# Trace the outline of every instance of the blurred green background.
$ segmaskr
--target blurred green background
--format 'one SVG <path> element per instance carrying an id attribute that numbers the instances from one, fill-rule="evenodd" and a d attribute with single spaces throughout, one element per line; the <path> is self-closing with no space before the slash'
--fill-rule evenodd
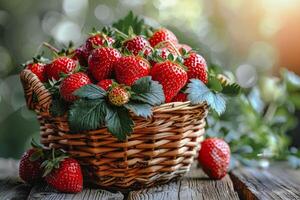
<path id="1" fill-rule="evenodd" d="M 299 12 L 300 2 L 296 0 L 253 0 L 249 1 L 241 0 L 187 0 L 183 1 L 175 0 L 155 0 L 151 1 L 141 0 L 103 0 L 99 1 L 93 0 L 47 0 L 0 0 L 0 157 L 9 157 L 18 158 L 24 150 L 29 146 L 29 142 L 32 137 L 38 138 L 39 126 L 34 114 L 26 108 L 22 90 L 18 74 L 22 68 L 17 66 L 33 56 L 43 41 L 56 41 L 56 46 L 60 47 L 72 40 L 77 46 L 85 40 L 86 34 L 94 27 L 100 28 L 104 25 L 108 25 L 127 14 L 129 10 L 145 18 L 146 22 L 155 27 L 166 26 L 176 33 L 181 42 L 198 49 L 208 61 L 232 71 L 237 77 L 237 81 L 245 88 L 255 87 L 263 75 L 279 74 L 279 66 L 286 67 L 296 72 L 300 73 L 300 29 L 299 24 L 300 16 Z M 274 86 L 275 82 L 270 84 Z"/>

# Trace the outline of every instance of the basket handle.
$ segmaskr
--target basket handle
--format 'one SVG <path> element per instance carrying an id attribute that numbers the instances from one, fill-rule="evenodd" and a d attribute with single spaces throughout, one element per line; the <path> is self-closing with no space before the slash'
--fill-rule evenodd
<path id="1" fill-rule="evenodd" d="M 21 81 L 24 89 L 25 97 L 28 108 L 34 110 L 38 109 L 39 110 L 48 112 L 51 104 L 52 102 L 52 98 L 50 93 L 36 75 L 29 70 L 25 69 L 21 72 L 20 77 Z M 35 103 L 33 98 L 35 94 L 37 98 L 37 104 L 36 101 Z"/>

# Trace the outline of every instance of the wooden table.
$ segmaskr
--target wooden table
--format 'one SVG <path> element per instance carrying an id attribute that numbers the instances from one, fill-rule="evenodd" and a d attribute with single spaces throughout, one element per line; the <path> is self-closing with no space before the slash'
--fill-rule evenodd
<path id="1" fill-rule="evenodd" d="M 144 190 L 134 191 L 127 193 L 113 192 L 97 189 L 85 188 L 84 191 L 78 194 L 68 194 L 60 193 L 45 184 L 37 185 L 32 187 L 21 182 L 17 177 L 18 171 L 18 162 L 13 160 L 0 159 L 0 200 L 20 199 L 35 200 L 54 200 L 73 199 L 77 200 L 81 199 L 90 200 L 98 199 L 111 200 L 121 200 L 125 199 L 134 200 L 157 200 L 177 200 L 181 199 L 186 200 L 192 199 L 199 200 L 203 199 L 214 200 L 257 199 L 265 200 L 272 199 L 288 200 L 291 199 L 300 200 L 300 170 L 293 170 L 289 168 L 284 164 L 279 164 L 266 170 L 249 168 L 242 168 L 235 170 L 220 181 L 215 181 L 211 180 L 203 173 L 201 169 L 194 167 L 182 180 Z"/>

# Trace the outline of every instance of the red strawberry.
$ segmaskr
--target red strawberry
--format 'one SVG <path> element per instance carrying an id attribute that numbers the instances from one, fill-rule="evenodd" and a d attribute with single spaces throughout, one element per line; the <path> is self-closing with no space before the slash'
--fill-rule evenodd
<path id="1" fill-rule="evenodd" d="M 22 180 L 28 183 L 32 184 L 37 182 L 41 180 L 42 178 L 42 173 L 41 162 L 42 162 L 41 158 L 34 160 L 32 155 L 38 151 L 39 151 L 39 149 L 33 148 L 31 149 L 30 149 L 24 153 L 20 161 L 19 168 L 19 175 Z"/>
<path id="2" fill-rule="evenodd" d="M 59 80 L 61 73 L 68 74 L 72 73 L 75 69 L 77 65 L 76 61 L 73 60 L 73 59 L 66 57 L 59 57 L 52 61 L 52 63 L 48 64 L 46 70 L 48 79 L 52 79 Z"/>
<path id="3" fill-rule="evenodd" d="M 177 44 L 176 46 L 178 50 L 182 55 L 183 52 L 183 50 L 184 48 L 186 52 L 188 52 L 192 50 L 192 49 L 189 45 L 183 44 Z"/>
<path id="4" fill-rule="evenodd" d="M 142 77 L 149 75 L 150 71 L 150 65 L 148 61 L 138 56 L 127 56 L 119 59 L 115 64 L 115 71 L 116 79 L 118 83 L 123 84 L 130 86 L 137 80 Z"/>
<path id="5" fill-rule="evenodd" d="M 62 81 L 60 85 L 60 93 L 62 97 L 65 101 L 72 102 L 76 100 L 78 98 L 72 94 L 72 93 L 81 87 L 87 84 L 90 84 L 91 82 L 89 78 L 85 73 L 79 72 L 69 76 Z"/>
<path id="6" fill-rule="evenodd" d="M 88 54 L 86 55 L 84 51 L 83 45 L 79 47 L 75 50 L 74 55 L 72 58 L 74 60 L 78 60 L 81 66 L 87 66 L 87 60 Z"/>
<path id="7" fill-rule="evenodd" d="M 151 51 L 151 47 L 149 42 L 142 36 L 136 36 L 127 40 L 123 43 L 123 47 L 131 52 L 135 55 L 137 55 L 141 52 L 144 52 L 145 55 L 149 55 Z"/>
<path id="8" fill-rule="evenodd" d="M 182 92 L 179 92 L 172 100 L 172 102 L 183 102 L 187 101 L 187 94 Z"/>
<path id="9" fill-rule="evenodd" d="M 46 75 L 46 69 L 45 64 L 39 63 L 31 63 L 27 65 L 27 69 L 31 70 L 39 79 L 41 82 L 45 82 L 47 80 Z"/>
<path id="10" fill-rule="evenodd" d="M 154 47 L 158 44 L 164 41 L 169 41 L 175 44 L 179 43 L 178 42 L 177 38 L 176 37 L 170 30 L 163 28 L 161 28 L 154 32 L 154 34 L 150 37 L 149 41 L 152 47 Z"/>
<path id="11" fill-rule="evenodd" d="M 203 57 L 193 52 L 191 53 L 190 53 L 188 57 L 184 59 L 184 64 L 188 69 L 187 74 L 188 72 L 188 77 L 189 79 L 194 78 L 199 79 L 204 83 L 206 84 L 208 81 L 207 67 L 206 62 Z"/>
<path id="12" fill-rule="evenodd" d="M 48 174 L 46 175 L 45 179 L 47 183 L 57 190 L 63 192 L 76 193 L 82 191 L 83 187 L 83 178 L 81 168 L 79 164 L 75 159 L 70 158 L 66 158 L 59 163 L 55 163 L 52 165 L 56 165 L 57 168 L 53 167 L 52 166 L 52 171 Z M 45 168 L 47 169 L 47 164 Z"/>
<path id="13" fill-rule="evenodd" d="M 111 79 L 103 79 L 105 80 L 101 80 L 101 81 L 97 83 L 97 85 L 104 89 L 106 91 L 112 86 L 113 82 L 113 80 Z"/>
<path id="14" fill-rule="evenodd" d="M 151 71 L 152 79 L 158 81 L 163 87 L 164 92 L 165 96 L 165 102 L 170 102 L 185 85 L 188 79 L 186 71 L 179 65 L 173 62 L 169 61 L 165 61 L 165 62 L 155 64 Z"/>
<path id="15" fill-rule="evenodd" d="M 121 55 L 119 51 L 113 48 L 107 47 L 104 47 L 93 50 L 90 56 L 88 61 L 89 69 L 93 76 L 97 81 L 101 81 L 101 80 L 110 78 L 112 74 L 113 70 L 113 66 L 116 61 L 120 58 L 121 58 Z"/>
<path id="16" fill-rule="evenodd" d="M 109 37 L 102 33 L 98 33 L 98 34 L 93 35 L 87 39 L 84 48 L 84 50 L 87 55 L 91 53 L 91 51 L 95 49 L 95 47 L 103 46 L 105 43 L 106 40 L 109 46 L 110 45 L 114 43 L 114 39 L 110 37 Z M 85 57 L 88 58 L 88 57 L 89 56 Z"/>
<path id="17" fill-rule="evenodd" d="M 224 177 L 228 171 L 230 159 L 230 149 L 227 143 L 221 139 L 215 138 L 211 138 L 207 139 L 201 143 L 201 150 L 199 151 L 199 155 L 198 159 L 204 171 L 210 178 L 215 179 L 220 179 Z"/>

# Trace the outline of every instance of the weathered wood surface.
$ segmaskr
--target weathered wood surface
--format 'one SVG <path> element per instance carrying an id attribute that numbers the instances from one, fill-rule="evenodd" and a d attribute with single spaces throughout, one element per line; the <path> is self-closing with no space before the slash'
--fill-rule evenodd
<path id="1" fill-rule="evenodd" d="M 174 182 L 160 186 L 148 189 L 130 192 L 128 196 L 128 200 L 155 200 L 153 199 L 178 200 L 180 199 L 187 200 L 234 200 L 239 199 L 238 194 L 234 190 L 233 185 L 231 181 L 229 176 L 227 176 L 223 179 L 219 181 L 215 181 L 211 180 L 204 174 L 202 170 L 195 167 L 181 181 Z"/>
<path id="2" fill-rule="evenodd" d="M 24 199 L 29 200 L 56 200 L 71 199 L 75 200 L 88 199 L 95 199 L 119 200 L 123 199 L 136 200 L 152 200 L 160 199 L 173 200 L 182 199 L 186 200 L 193 199 L 223 200 L 240 199 L 260 200 L 277 199 L 283 200 L 296 199 L 300 199 L 300 170 L 291 170 L 287 165 L 277 164 L 266 170 L 251 168 L 242 168 L 234 170 L 231 174 L 220 181 L 211 180 L 198 168 L 193 168 L 182 180 L 144 190 L 134 191 L 124 194 L 120 192 L 111 192 L 99 189 L 85 188 L 84 191 L 78 194 L 70 194 L 60 193 L 45 184 L 42 184 L 32 187 L 21 182 L 18 177 L 18 162 L 14 160 L 10 160 L 0 159 L 0 200 L 9 200 L 13 199 L 20 200 Z"/>
<path id="3" fill-rule="evenodd" d="M 294 170 L 290 168 L 286 165 L 279 164 L 267 169 L 262 169 L 246 168 L 234 170 L 231 174 L 231 178 L 237 191 L 242 199 L 257 200 L 257 199 L 262 200 L 289 200 L 291 199 L 296 200 L 300 200 L 300 170 Z"/>

